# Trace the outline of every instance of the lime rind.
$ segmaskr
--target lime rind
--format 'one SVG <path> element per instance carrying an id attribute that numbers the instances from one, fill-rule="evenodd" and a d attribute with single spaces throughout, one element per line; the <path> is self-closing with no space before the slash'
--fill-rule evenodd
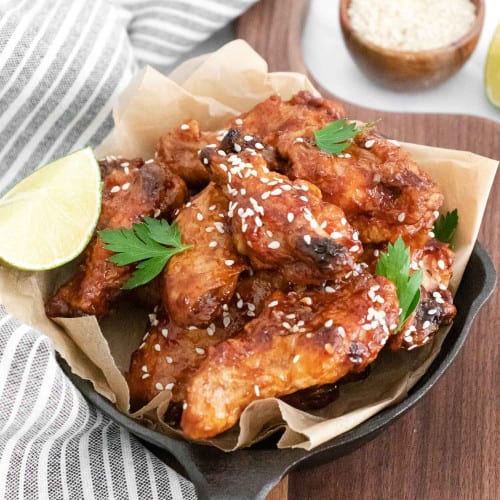
<path id="1" fill-rule="evenodd" d="M 27 271 L 41 271 L 56 268 L 72 260 L 81 254 L 91 239 L 99 217 L 101 205 L 102 186 L 99 166 L 90 148 L 85 148 L 42 167 L 16 185 L 0 201 L 0 261 L 10 266 Z"/>
<path id="2" fill-rule="evenodd" d="M 484 82 L 486 95 L 491 104 L 500 109 L 500 25 L 498 25 L 491 41 L 488 49 L 484 73 Z"/>

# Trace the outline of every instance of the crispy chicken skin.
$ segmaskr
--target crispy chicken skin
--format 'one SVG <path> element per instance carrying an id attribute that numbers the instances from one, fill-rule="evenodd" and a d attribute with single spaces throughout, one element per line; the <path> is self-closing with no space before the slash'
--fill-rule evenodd
<path id="1" fill-rule="evenodd" d="M 183 181 L 154 162 L 146 163 L 139 159 L 130 160 L 111 159 L 100 162 L 104 183 L 102 191 L 102 209 L 96 230 L 111 228 L 129 228 L 143 216 L 166 215 L 183 203 L 187 193 L 186 187 Z M 76 274 L 56 292 L 46 305 L 46 312 L 49 317 L 68 317 L 88 315 L 105 316 L 110 312 L 113 302 L 121 293 L 121 288 L 130 276 L 133 266 L 120 267 L 107 260 L 113 253 L 106 250 L 102 241 L 96 233 L 85 251 L 83 260 Z"/>
<path id="2" fill-rule="evenodd" d="M 371 129 L 357 135 L 342 155 L 333 155 L 322 151 L 315 145 L 314 132 L 329 123 L 342 117 L 341 112 L 334 114 L 335 104 L 323 99 L 315 98 L 303 92 L 284 103 L 279 97 L 273 96 L 242 116 L 241 128 L 246 133 L 259 135 L 264 143 L 274 147 L 279 155 L 289 162 L 288 176 L 293 179 L 304 179 L 318 186 L 322 190 L 324 200 L 339 206 L 344 210 L 348 220 L 360 233 L 363 243 L 393 241 L 400 235 L 406 238 L 421 232 L 429 232 L 435 220 L 434 212 L 442 205 L 443 196 L 438 187 L 426 173 L 422 171 L 404 150 Z M 311 104 L 317 101 L 322 104 L 316 106 Z"/>
<path id="3" fill-rule="evenodd" d="M 208 351 L 208 355 L 188 384 L 186 406 L 182 416 L 181 427 L 188 436 L 194 439 L 203 439 L 217 435 L 235 424 L 246 406 L 257 399 L 277 397 L 316 385 L 333 383 L 352 371 L 362 371 L 375 359 L 390 335 L 390 327 L 397 323 L 399 306 L 394 285 L 384 278 L 365 274 L 344 283 L 332 294 L 319 290 L 301 294 L 276 292 L 268 300 L 260 316 L 247 324 L 240 335 L 222 342 Z"/>
<path id="4" fill-rule="evenodd" d="M 235 290 L 239 274 L 248 267 L 245 260 L 236 250 L 231 234 L 230 224 L 227 217 L 228 201 L 216 184 L 210 183 L 205 189 L 192 199 L 180 212 L 176 219 L 181 232 L 183 243 L 192 245 L 192 248 L 172 257 L 164 272 L 163 302 L 173 320 L 180 326 L 206 326 L 220 313 L 222 304 L 229 302 Z"/>
<path id="5" fill-rule="evenodd" d="M 205 328 L 184 328 L 175 324 L 170 318 L 163 307 L 156 308 L 156 312 L 150 315 L 150 324 L 141 345 L 133 354 L 127 379 L 130 387 L 131 403 L 134 410 L 143 406 L 166 388 L 172 390 L 172 401 L 181 403 L 186 398 L 186 385 L 206 356 L 207 349 L 240 332 L 246 323 L 260 313 L 268 296 L 276 290 L 288 291 L 288 284 L 281 275 L 264 271 L 241 276 L 231 303 L 222 305 L 220 315 Z"/>
<path id="6" fill-rule="evenodd" d="M 168 168 L 172 172 L 180 176 L 190 188 L 198 189 L 203 187 L 208 184 L 209 178 L 199 159 L 199 150 L 208 145 L 217 142 L 217 132 L 201 132 L 197 120 L 190 120 L 162 136 L 159 140 L 156 151 L 158 160 Z"/>
<path id="7" fill-rule="evenodd" d="M 254 269 L 279 269 L 287 279 L 299 284 L 319 283 L 352 269 L 356 259 L 362 252 L 362 246 L 357 238 L 357 234 L 347 222 L 341 209 L 332 204 L 323 202 L 317 188 L 304 181 L 291 181 L 285 176 L 269 170 L 264 159 L 258 152 L 263 146 L 257 141 L 249 142 L 235 129 L 231 129 L 221 143 L 220 149 L 206 148 L 201 153 L 203 163 L 207 166 L 212 179 L 221 186 L 229 201 L 229 214 L 231 218 L 233 236 L 238 252 L 249 257 Z"/>

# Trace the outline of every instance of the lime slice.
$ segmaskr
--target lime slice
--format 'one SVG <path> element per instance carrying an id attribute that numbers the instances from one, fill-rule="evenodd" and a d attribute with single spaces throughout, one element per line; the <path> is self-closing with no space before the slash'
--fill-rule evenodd
<path id="1" fill-rule="evenodd" d="M 500 25 L 498 25 L 488 50 L 485 68 L 485 88 L 487 96 L 491 103 L 497 107 L 500 107 Z"/>
<path id="2" fill-rule="evenodd" d="M 86 148 L 55 161 L 39 169 L 19 183 L 0 200 L 0 258 L 3 262 L 24 270 L 45 270 L 57 267 L 73 259 L 82 252 L 93 234 L 99 216 L 101 204 L 101 182 L 99 166 L 90 148 Z"/>

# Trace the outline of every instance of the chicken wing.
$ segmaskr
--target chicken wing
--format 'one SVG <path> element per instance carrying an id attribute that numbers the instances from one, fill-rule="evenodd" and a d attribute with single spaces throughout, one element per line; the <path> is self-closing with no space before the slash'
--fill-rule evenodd
<path id="1" fill-rule="evenodd" d="M 201 132 L 197 120 L 190 120 L 162 136 L 159 140 L 156 151 L 158 160 L 174 173 L 180 176 L 190 188 L 199 189 L 207 185 L 209 180 L 206 170 L 200 162 L 199 155 L 199 150 L 210 144 L 215 144 L 217 141 L 218 132 Z"/>
<path id="2" fill-rule="evenodd" d="M 182 429 L 193 439 L 209 438 L 222 432 L 235 424 L 244 408 L 257 399 L 282 396 L 315 385 L 333 383 L 351 371 L 361 371 L 374 360 L 386 342 L 398 319 L 399 305 L 394 285 L 384 278 L 364 274 L 339 285 L 332 294 L 322 290 L 306 292 L 301 294 L 276 292 L 268 300 L 260 316 L 246 325 L 242 333 L 209 349 L 207 357 L 188 384 L 187 399 L 181 422 Z"/>
<path id="3" fill-rule="evenodd" d="M 434 239 L 429 239 L 423 247 L 412 248 L 411 257 L 413 269 L 421 268 L 423 272 L 423 278 L 420 301 L 414 313 L 407 319 L 398 333 L 390 338 L 388 345 L 392 350 L 402 349 L 410 350 L 426 344 L 442 326 L 450 324 L 456 314 L 456 308 L 453 303 L 453 297 L 448 287 L 452 274 L 452 269 L 455 259 L 454 255 L 447 244 Z"/>
<path id="4" fill-rule="evenodd" d="M 243 256 L 238 254 L 234 245 L 227 215 L 228 201 L 217 186 L 211 183 L 185 206 L 176 218 L 181 232 L 183 243 L 192 245 L 192 248 L 176 255 L 171 258 L 164 272 L 163 302 L 174 322 L 181 326 L 206 326 L 220 313 L 222 304 L 229 302 L 235 290 L 239 274 L 248 267 Z"/>
<path id="5" fill-rule="evenodd" d="M 330 112 L 326 114 L 325 109 L 335 109 L 335 104 L 320 98 L 320 106 L 310 105 L 318 99 L 304 93 L 300 93 L 286 103 L 275 95 L 240 118 L 239 126 L 246 134 L 255 134 L 262 138 L 263 142 L 275 148 L 278 154 L 289 162 L 288 176 L 293 179 L 304 179 L 318 186 L 322 190 L 324 200 L 339 206 L 344 210 L 348 220 L 360 233 L 362 242 L 375 242 L 394 241 L 400 235 L 406 238 L 418 233 L 431 231 L 435 218 L 434 212 L 442 205 L 443 196 L 436 184 L 423 172 L 403 149 L 379 135 L 372 129 L 357 135 L 352 143 L 342 155 L 334 155 L 322 151 L 315 145 L 314 132 L 328 123 L 341 117 L 341 113 Z"/>
<path id="6" fill-rule="evenodd" d="M 133 353 L 127 378 L 130 389 L 132 408 L 137 409 L 143 406 L 163 390 L 171 390 L 173 404 L 183 402 L 186 397 L 186 385 L 205 358 L 208 348 L 240 332 L 246 323 L 260 313 L 267 297 L 275 290 L 288 291 L 288 283 L 277 273 L 258 272 L 240 277 L 236 291 L 230 303 L 222 305 L 220 315 L 205 328 L 181 327 L 171 320 L 163 307 L 156 308 L 156 312 L 150 315 L 150 325 L 139 348 Z"/>
<path id="7" fill-rule="evenodd" d="M 301 284 L 319 283 L 352 269 L 356 259 L 362 252 L 362 246 L 358 239 L 357 234 L 347 222 L 341 209 L 332 204 L 323 202 L 320 193 L 316 187 L 304 181 L 291 181 L 285 176 L 269 170 L 263 158 L 258 152 L 264 146 L 252 137 L 242 137 L 237 129 L 231 129 L 222 141 L 219 149 L 207 148 L 201 152 L 203 163 L 207 166 L 214 181 L 221 186 L 230 201 L 228 214 L 231 218 L 233 235 L 238 252 L 249 257 L 254 269 L 279 269 L 289 281 Z"/>
<path id="8" fill-rule="evenodd" d="M 123 160 L 111 159 L 100 162 L 104 183 L 102 191 L 102 209 L 96 230 L 108 228 L 128 228 L 145 216 L 169 215 L 172 210 L 182 205 L 187 193 L 185 184 L 179 177 L 172 174 L 151 160 L 145 163 L 141 159 Z M 46 305 L 46 312 L 49 317 L 67 317 L 87 315 L 105 316 L 109 313 L 113 302 L 121 293 L 121 288 L 133 272 L 133 266 L 119 266 L 107 260 L 113 253 L 104 248 L 104 244 L 96 232 L 84 253 L 83 261 L 75 275 L 55 293 Z"/>

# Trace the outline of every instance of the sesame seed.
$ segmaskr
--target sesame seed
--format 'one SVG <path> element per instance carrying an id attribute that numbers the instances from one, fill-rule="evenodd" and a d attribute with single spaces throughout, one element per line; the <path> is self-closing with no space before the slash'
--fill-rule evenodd
<path id="1" fill-rule="evenodd" d="M 429 232 L 428 234 L 430 238 L 434 238 L 435 237 L 435 233 L 433 231 L 429 231 Z"/>
<path id="2" fill-rule="evenodd" d="M 237 125 L 241 125 L 243 124 L 243 120 L 241 118 L 237 118 L 236 120 L 235 118 L 235 124 Z"/>
<path id="3" fill-rule="evenodd" d="M 377 249 L 376 248 L 373 252 L 373 254 L 376 258 L 377 257 L 380 255 L 380 251 Z"/>
<path id="4" fill-rule="evenodd" d="M 445 268 L 445 262 L 441 259 L 439 259 L 437 264 L 439 268 L 439 269 L 444 270 Z"/>
<path id="5" fill-rule="evenodd" d="M 301 137 L 297 137 L 294 141 L 294 143 L 303 143 L 304 141 L 305 140 Z"/>
<path id="6" fill-rule="evenodd" d="M 260 142 L 256 142 L 255 144 L 255 148 L 259 150 L 265 149 L 264 148 L 264 147 Z"/>
<path id="7" fill-rule="evenodd" d="M 226 329 L 228 327 L 231 321 L 231 318 L 229 316 L 225 316 L 223 319 L 223 325 Z"/>
<path id="8" fill-rule="evenodd" d="M 172 364 L 173 362 L 173 358 L 169 356 L 165 356 L 167 357 L 165 359 L 168 364 Z"/>
<path id="9" fill-rule="evenodd" d="M 228 266 L 232 266 L 235 262 L 234 260 L 228 259 L 226 260 L 225 261 L 225 265 Z"/>
<path id="10" fill-rule="evenodd" d="M 279 302 L 276 300 L 272 301 L 268 304 L 269 309 L 270 308 L 272 308 L 278 305 Z"/>
<path id="11" fill-rule="evenodd" d="M 200 213 L 199 212 L 196 216 L 196 218 L 198 221 L 202 221 L 204 218 L 202 214 Z"/>
<path id="12" fill-rule="evenodd" d="M 405 220 L 406 214 L 403 212 L 402 212 L 398 215 L 397 219 L 399 222 L 403 222 Z"/>
<path id="13" fill-rule="evenodd" d="M 149 164 L 154 163 L 154 159 L 147 159 L 149 160 L 145 161 L 145 164 Z"/>
<path id="14" fill-rule="evenodd" d="M 429 310 L 428 309 L 427 314 L 432 315 L 438 314 L 437 313 L 437 309 L 434 308 Z"/>
<path id="15" fill-rule="evenodd" d="M 328 319 L 324 324 L 324 326 L 327 328 L 331 328 L 329 327 L 333 326 L 333 321 L 332 319 Z"/>
<path id="16" fill-rule="evenodd" d="M 164 389 L 164 385 L 159 382 L 158 381 L 155 385 L 155 388 L 160 391 L 163 391 Z"/>
<path id="17" fill-rule="evenodd" d="M 143 374 L 141 378 L 144 379 L 148 378 L 149 376 L 150 378 L 150 374 L 146 373 L 144 374 Z"/>
<path id="18" fill-rule="evenodd" d="M 195 352 L 199 355 L 203 355 L 205 354 L 205 350 L 202 348 L 197 347 L 196 349 L 195 347 Z"/>
<path id="19" fill-rule="evenodd" d="M 266 235 L 270 238 L 274 237 L 273 236 L 273 232 L 269 230 L 266 230 Z"/>
<path id="20" fill-rule="evenodd" d="M 309 201 L 307 197 L 305 196 L 301 196 L 298 198 L 302 201 L 307 203 Z"/>
<path id="21" fill-rule="evenodd" d="M 278 249 L 280 246 L 280 242 L 275 240 L 276 241 L 273 241 L 268 244 L 268 248 L 273 249 Z"/>
<path id="22" fill-rule="evenodd" d="M 124 171 L 125 175 L 129 175 L 130 173 L 129 167 L 125 166 L 124 169 Z"/>
<path id="23" fill-rule="evenodd" d="M 293 363 L 297 363 L 298 362 L 300 358 L 300 354 L 296 354 L 298 355 L 295 355 L 292 361 Z"/>
<path id="24" fill-rule="evenodd" d="M 301 302 L 309 306 L 311 306 L 313 302 L 311 298 L 309 297 L 305 297 L 301 299 Z"/>
<path id="25" fill-rule="evenodd" d="M 341 220 L 341 225 L 345 226 L 347 223 L 347 221 L 345 217 L 342 217 Z"/>
<path id="26" fill-rule="evenodd" d="M 205 157 L 204 157 L 202 161 L 204 165 L 208 165 L 209 163 L 209 159 Z"/>
<path id="27" fill-rule="evenodd" d="M 165 389 L 168 390 L 170 390 L 170 392 L 173 388 L 174 387 L 174 383 L 170 383 L 166 385 L 165 384 Z"/>
<path id="28" fill-rule="evenodd" d="M 325 288 L 324 289 L 326 293 L 334 293 L 335 291 L 335 289 L 333 287 L 329 286 L 325 286 Z"/>
<path id="29" fill-rule="evenodd" d="M 199 329 L 198 328 L 198 327 L 194 325 L 189 325 L 191 326 L 187 326 L 187 329 L 191 331 Z"/>
<path id="30" fill-rule="evenodd" d="M 255 223 L 257 227 L 262 227 L 263 225 L 261 218 L 258 216 L 256 216 L 254 220 L 255 220 Z"/>
<path id="31" fill-rule="evenodd" d="M 356 252 L 359 251 L 359 245 L 353 245 L 349 250 L 352 252 Z"/>
<path id="32" fill-rule="evenodd" d="M 190 129 L 190 126 L 187 124 L 182 124 L 180 127 L 181 130 L 186 130 Z"/>
<path id="33" fill-rule="evenodd" d="M 333 239 L 338 239 L 342 238 L 342 233 L 337 231 L 333 231 L 330 236 Z"/>
<path id="34" fill-rule="evenodd" d="M 309 245 L 310 245 L 312 240 L 311 241 L 311 236 L 307 234 L 303 236 L 303 238 L 306 244 Z"/>
<path id="35" fill-rule="evenodd" d="M 304 336 L 309 339 L 314 337 L 314 334 L 312 333 L 308 333 Z"/>
<path id="36" fill-rule="evenodd" d="M 381 175 L 379 174 L 375 174 L 373 177 L 373 182 L 375 183 L 379 183 L 381 180 Z"/>
<path id="37" fill-rule="evenodd" d="M 220 156 L 225 157 L 226 155 L 226 153 L 222 150 L 218 150 L 217 153 Z"/>
<path id="38" fill-rule="evenodd" d="M 144 372 L 148 372 L 148 368 L 147 365 L 143 365 L 141 368 L 142 371 Z"/>
<path id="39" fill-rule="evenodd" d="M 282 194 L 282 192 L 281 188 L 277 188 L 273 190 L 269 193 L 273 196 L 278 196 Z"/>
<path id="40" fill-rule="evenodd" d="M 169 333 L 167 328 L 165 328 L 161 330 L 162 337 L 163 335 L 166 339 L 168 335 L 168 333 Z"/>
<path id="41" fill-rule="evenodd" d="M 245 135 L 244 138 L 244 140 L 248 142 L 253 140 L 253 136 L 249 135 Z"/>
<path id="42" fill-rule="evenodd" d="M 431 322 L 427 320 L 422 324 L 422 328 L 425 329 L 429 328 L 431 324 Z"/>
<path id="43" fill-rule="evenodd" d="M 123 162 L 119 165 L 122 167 L 124 167 L 124 168 L 129 166 L 131 164 L 128 162 Z"/>
<path id="44" fill-rule="evenodd" d="M 216 330 L 215 326 L 212 322 L 207 328 L 207 333 L 209 336 L 213 336 L 215 334 L 215 330 Z"/>
<path id="45" fill-rule="evenodd" d="M 214 240 L 210 242 L 208 246 L 211 248 L 215 248 L 218 244 L 217 241 Z"/>
<path id="46" fill-rule="evenodd" d="M 334 350 L 333 351 L 333 347 L 330 343 L 326 343 L 324 346 L 325 351 L 330 354 L 333 354 Z"/>
<path id="47" fill-rule="evenodd" d="M 120 186 L 114 186 L 110 189 L 110 193 L 115 193 L 120 191 L 121 190 Z"/>
<path id="48" fill-rule="evenodd" d="M 295 216 L 294 215 L 292 212 L 289 212 L 287 215 L 287 219 L 289 223 L 292 223 L 294 219 Z"/>
<path id="49" fill-rule="evenodd" d="M 142 342 L 139 347 L 139 349 L 143 349 L 145 346 L 145 342 Z"/>
<path id="50" fill-rule="evenodd" d="M 260 397 L 260 389 L 258 385 L 254 385 L 254 391 L 256 396 L 259 397 Z"/>
<path id="51" fill-rule="evenodd" d="M 365 142 L 364 146 L 366 149 L 370 149 L 375 144 L 375 140 L 374 139 L 370 139 Z"/>
<path id="52" fill-rule="evenodd" d="M 160 344 L 156 344 L 155 343 L 154 348 L 156 351 L 160 351 L 161 349 L 161 348 Z"/>
<path id="53" fill-rule="evenodd" d="M 186 403 L 185 401 L 182 406 L 183 410 L 187 409 L 188 405 L 187 401 Z"/>

